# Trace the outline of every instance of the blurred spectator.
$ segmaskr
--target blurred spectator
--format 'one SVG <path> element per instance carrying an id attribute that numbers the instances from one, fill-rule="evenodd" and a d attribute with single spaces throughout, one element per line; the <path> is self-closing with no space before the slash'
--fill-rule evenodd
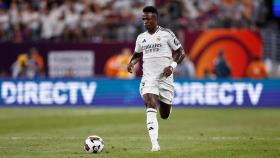
<path id="1" fill-rule="evenodd" d="M 135 76 L 135 74 L 129 73 L 127 70 L 127 64 L 129 63 L 131 54 L 132 54 L 131 50 L 129 48 L 125 48 L 121 50 L 120 54 L 116 55 L 113 56 L 108 59 L 105 65 L 105 74 L 109 77 L 114 77 L 123 79 L 127 79 L 134 78 Z"/>
<path id="2" fill-rule="evenodd" d="M 241 27 L 242 23 L 242 4 L 236 0 L 223 0 L 221 4 L 220 11 L 218 16 L 222 23 L 222 27 L 228 28 L 235 27 Z"/>
<path id="3" fill-rule="evenodd" d="M 40 19 L 39 12 L 36 11 L 31 5 L 26 3 L 26 5 L 21 12 L 21 21 L 23 26 L 24 32 L 24 37 L 25 39 L 35 41 L 39 39 Z"/>
<path id="4" fill-rule="evenodd" d="M 226 60 L 224 56 L 224 51 L 222 50 L 218 53 L 218 57 L 215 59 L 214 64 L 214 72 L 217 78 L 226 78 L 230 77 L 231 73 L 231 70 L 229 65 Z"/>
<path id="5" fill-rule="evenodd" d="M 18 7 L 19 8 L 16 2 L 14 1 L 12 1 L 10 5 L 10 9 L 9 7 L 8 12 L 10 20 L 10 24 L 13 26 L 14 26 L 20 23 L 20 15 L 19 11 Z"/>
<path id="6" fill-rule="evenodd" d="M 80 25 L 82 33 L 83 39 L 89 41 L 90 41 L 93 36 L 94 28 L 94 22 L 92 22 L 96 20 L 96 19 L 94 14 L 90 8 L 90 6 L 86 5 L 84 9 L 81 14 Z"/>
<path id="7" fill-rule="evenodd" d="M 135 77 L 135 73 L 129 73 L 127 70 L 127 66 L 130 60 L 130 58 L 132 54 L 131 50 L 128 48 L 124 48 L 124 50 L 123 48 L 121 52 L 117 57 L 116 61 L 118 64 L 118 68 L 117 77 L 119 78 L 128 79 L 133 78 Z"/>
<path id="8" fill-rule="evenodd" d="M 73 78 L 74 76 L 74 71 L 72 67 L 69 67 L 66 71 L 64 75 L 64 77 L 69 78 Z"/>
<path id="9" fill-rule="evenodd" d="M 53 37 L 53 33 L 54 23 L 55 22 L 52 18 L 49 10 L 48 9 L 45 9 L 41 10 L 41 15 L 40 20 L 41 20 L 40 22 L 42 27 L 41 28 L 41 39 L 48 40 L 49 40 Z"/>
<path id="10" fill-rule="evenodd" d="M 9 29 L 9 17 L 7 13 L 2 9 L 0 7 L 0 40 L 5 41 L 7 41 L 7 33 Z"/>
<path id="11" fill-rule="evenodd" d="M 74 6 L 72 5 L 70 5 L 70 7 L 65 13 L 65 24 L 64 35 L 64 39 L 67 41 L 77 41 L 81 40 L 81 31 L 79 27 L 80 17 L 80 13 L 76 12 Z"/>
<path id="12" fill-rule="evenodd" d="M 279 63 L 276 67 L 276 73 L 275 74 L 277 75 L 275 75 L 279 80 L 280 78 L 280 65 Z"/>
<path id="13" fill-rule="evenodd" d="M 217 78 L 216 77 L 209 69 L 205 69 L 203 72 L 204 79 L 209 79 L 213 80 Z"/>
<path id="14" fill-rule="evenodd" d="M 63 39 L 63 35 L 65 27 L 65 17 L 64 13 L 60 13 L 62 14 L 59 14 L 56 20 L 55 26 L 54 26 L 52 39 L 57 42 L 62 41 Z"/>
<path id="15" fill-rule="evenodd" d="M 24 71 L 26 63 L 28 59 L 27 55 L 26 53 L 23 53 L 19 54 L 16 60 L 12 65 L 11 67 L 12 75 L 13 78 L 19 78 L 24 76 Z"/>
<path id="16" fill-rule="evenodd" d="M 29 52 L 31 55 L 32 60 L 34 61 L 38 68 L 38 73 L 39 73 L 38 75 L 42 77 L 45 76 L 45 69 L 44 71 L 45 67 L 45 63 L 43 58 L 40 54 L 37 48 L 35 47 L 31 47 L 33 48 L 30 48 Z"/>
<path id="17" fill-rule="evenodd" d="M 39 76 L 39 70 L 38 65 L 34 59 L 33 58 L 32 54 L 29 52 L 27 55 L 27 59 L 24 66 L 23 73 L 23 77 L 26 78 L 31 79 L 38 78 Z"/>
<path id="18" fill-rule="evenodd" d="M 265 57 L 264 63 L 268 77 L 274 76 L 273 75 L 273 71 L 274 67 L 273 69 L 273 63 L 271 58 L 267 57 L 266 59 Z"/>
<path id="19" fill-rule="evenodd" d="M 264 64 L 261 60 L 260 57 L 255 57 L 250 63 L 247 68 L 246 72 L 246 76 L 251 79 L 262 79 L 267 78 L 267 72 Z"/>
<path id="20" fill-rule="evenodd" d="M 117 55 L 114 55 L 112 56 L 106 61 L 104 69 L 105 73 L 107 77 L 116 77 L 116 75 L 118 71 L 115 65 L 116 59 L 117 59 Z"/>
<path id="21" fill-rule="evenodd" d="M 178 65 L 174 71 L 174 76 L 178 77 L 179 78 L 193 79 L 195 76 L 195 67 L 192 61 L 187 57 L 185 57 L 183 61 L 181 62 L 183 63 L 178 64 Z"/>

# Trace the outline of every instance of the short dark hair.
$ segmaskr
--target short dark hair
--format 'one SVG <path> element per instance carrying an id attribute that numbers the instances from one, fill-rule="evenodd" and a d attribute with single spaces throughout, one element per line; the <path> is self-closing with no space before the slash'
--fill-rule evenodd
<path id="1" fill-rule="evenodd" d="M 147 6 L 143 8 L 143 12 L 153 13 L 157 15 L 158 17 L 158 12 L 156 8 L 153 6 Z"/>

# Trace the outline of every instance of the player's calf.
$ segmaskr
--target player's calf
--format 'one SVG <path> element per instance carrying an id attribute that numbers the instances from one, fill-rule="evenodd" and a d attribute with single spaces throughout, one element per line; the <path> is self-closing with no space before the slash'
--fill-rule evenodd
<path id="1" fill-rule="evenodd" d="M 170 115 L 172 107 L 171 106 L 171 105 L 161 102 L 160 103 L 160 108 L 159 109 L 160 113 L 160 117 L 163 119 L 168 119 Z"/>
<path id="2" fill-rule="evenodd" d="M 168 113 L 164 113 L 162 114 L 161 112 L 160 117 L 163 119 L 168 119 L 170 114 Z"/>

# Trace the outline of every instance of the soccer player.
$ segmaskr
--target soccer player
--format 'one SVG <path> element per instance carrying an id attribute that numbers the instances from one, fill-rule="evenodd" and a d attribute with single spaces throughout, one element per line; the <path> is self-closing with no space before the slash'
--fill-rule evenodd
<path id="1" fill-rule="evenodd" d="M 158 13 L 156 8 L 152 6 L 145 6 L 143 10 L 142 20 L 147 31 L 138 35 L 136 42 L 135 51 L 127 67 L 128 72 L 132 73 L 134 66 L 139 60 L 142 56 L 143 60 L 143 74 L 142 79 L 140 85 L 140 92 L 145 104 L 146 108 L 147 116 L 146 120 L 147 126 L 148 131 L 152 145 L 152 152 L 161 150 L 158 141 L 158 130 L 159 128 L 157 118 L 157 113 L 158 109 L 162 119 L 167 119 L 171 111 L 171 106 L 173 98 L 174 93 L 173 78 L 173 71 L 176 67 L 185 57 L 185 53 L 180 43 L 172 31 L 168 29 L 162 27 L 158 25 Z M 173 60 L 172 50 L 175 52 Z"/>

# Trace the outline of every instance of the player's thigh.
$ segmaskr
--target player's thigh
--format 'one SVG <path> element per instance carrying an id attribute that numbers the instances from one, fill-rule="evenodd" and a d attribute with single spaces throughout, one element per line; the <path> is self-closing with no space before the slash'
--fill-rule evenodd
<path id="1" fill-rule="evenodd" d="M 154 108 L 156 109 L 159 105 L 158 99 L 159 93 L 159 88 L 157 83 L 153 81 L 141 81 L 139 89 L 141 95 L 147 108 Z"/>
<path id="2" fill-rule="evenodd" d="M 139 91 L 142 97 L 143 97 L 143 95 L 148 93 L 152 94 L 159 95 L 159 84 L 157 80 L 153 78 L 149 78 L 145 77 L 147 78 L 142 78 L 139 88 Z"/>
<path id="3" fill-rule="evenodd" d="M 159 100 L 164 103 L 171 105 L 173 103 L 174 93 L 174 88 L 173 83 L 174 82 L 170 81 L 167 80 L 160 82 L 159 87 Z"/>

